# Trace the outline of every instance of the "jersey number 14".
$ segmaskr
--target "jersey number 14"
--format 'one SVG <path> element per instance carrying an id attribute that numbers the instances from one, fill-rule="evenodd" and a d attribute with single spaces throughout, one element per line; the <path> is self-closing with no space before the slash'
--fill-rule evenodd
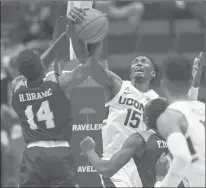
<path id="1" fill-rule="evenodd" d="M 141 113 L 140 113 L 136 111 L 131 109 L 127 109 L 127 113 L 126 118 L 124 124 L 125 126 L 129 126 L 128 125 L 133 128 L 138 128 L 140 121 L 140 119 Z"/>
<path id="2" fill-rule="evenodd" d="M 36 114 L 37 120 L 40 121 L 45 121 L 46 127 L 48 129 L 54 128 L 55 127 L 54 120 L 53 112 L 50 109 L 49 103 L 46 99 L 46 101 L 42 102 L 40 107 Z M 31 129 L 34 130 L 38 129 L 38 128 L 35 122 L 34 121 L 34 115 L 32 107 L 32 105 L 28 105 L 25 111 L 25 116 L 26 114 L 28 124 L 29 124 Z"/>

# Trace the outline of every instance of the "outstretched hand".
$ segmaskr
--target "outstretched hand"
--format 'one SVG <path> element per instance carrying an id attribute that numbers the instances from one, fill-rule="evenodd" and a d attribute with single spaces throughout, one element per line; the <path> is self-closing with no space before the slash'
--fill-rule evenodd
<path id="1" fill-rule="evenodd" d="M 168 172 L 168 171 L 170 164 L 169 156 L 167 154 L 163 153 L 158 159 L 155 165 L 155 169 L 156 181 L 162 181 L 164 177 L 165 177 Z"/>
<path id="2" fill-rule="evenodd" d="M 201 78 L 202 71 L 204 64 L 204 59 L 203 55 L 204 56 L 203 52 L 199 52 L 201 53 L 194 59 L 193 70 L 193 72 L 192 72 L 194 83 L 193 81 L 193 86 L 195 87 L 199 87 Z"/>
<path id="3" fill-rule="evenodd" d="M 194 60 L 193 68 L 197 71 L 201 70 L 204 64 L 203 56 L 204 56 L 203 52 L 200 52 L 199 54 Z"/>
<path id="4" fill-rule="evenodd" d="M 68 28 L 68 32 L 71 32 L 71 36 L 75 36 L 75 37 L 72 38 L 78 38 L 78 36 L 76 36 L 73 25 L 74 23 L 77 24 L 79 24 L 83 22 L 86 18 L 86 12 L 84 12 L 90 9 L 88 8 L 83 8 L 73 7 L 69 13 L 68 12 L 67 18 L 69 22 L 73 23 L 73 24 L 69 24 L 71 25 L 71 28 Z M 90 56 L 92 61 L 98 62 L 100 59 L 100 58 L 102 51 L 103 45 L 103 41 L 100 41 L 100 42 L 93 44 L 87 44 L 89 52 L 89 54 L 86 54 Z M 85 54 L 85 50 L 82 49 L 84 49 L 83 44 L 82 45 L 81 54 L 79 54 L 79 57 L 82 54 Z M 79 42 L 83 43 L 83 41 L 79 39 L 79 40 L 75 42 L 81 43 Z M 79 59 L 81 59 L 80 57 Z"/>
<path id="5" fill-rule="evenodd" d="M 91 137 L 87 136 L 80 144 L 80 146 L 81 150 L 84 155 L 88 152 L 90 151 L 94 151 L 95 149 L 95 142 Z"/>

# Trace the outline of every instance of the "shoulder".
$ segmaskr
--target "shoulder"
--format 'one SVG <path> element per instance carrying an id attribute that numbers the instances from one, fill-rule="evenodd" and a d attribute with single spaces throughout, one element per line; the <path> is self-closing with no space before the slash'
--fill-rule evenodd
<path id="1" fill-rule="evenodd" d="M 158 98 L 159 96 L 155 91 L 151 89 L 152 90 L 148 91 L 148 96 L 151 97 L 149 98 L 153 100 L 154 99 Z"/>
<path id="2" fill-rule="evenodd" d="M 127 138 L 124 144 L 125 147 L 129 147 L 136 148 L 136 149 L 142 147 L 140 148 L 145 147 L 145 143 L 143 138 L 140 134 L 136 133 L 133 134 Z"/>
<path id="3" fill-rule="evenodd" d="M 157 120 L 157 127 L 158 131 L 164 135 L 165 135 L 164 138 L 166 139 L 169 133 L 174 132 L 182 132 L 184 134 L 186 132 L 187 128 L 187 121 L 185 117 L 181 112 L 171 109 L 169 109 L 167 108 L 164 113 L 161 114 Z"/>
<path id="4" fill-rule="evenodd" d="M 125 90 L 129 91 L 129 89 L 130 91 L 133 86 L 131 83 L 131 81 L 125 80 L 123 80 L 122 83 L 121 87 L 124 88 L 125 88 Z"/>
<path id="5" fill-rule="evenodd" d="M 15 92 L 21 88 L 21 87 L 25 87 L 23 88 L 27 87 L 27 81 L 25 77 L 21 75 L 17 77 L 12 81 L 12 91 Z"/>
<path id="6" fill-rule="evenodd" d="M 168 108 L 163 112 L 165 113 L 162 113 L 158 119 L 158 123 L 160 120 L 160 122 L 164 122 L 170 120 L 174 122 L 174 121 L 176 122 L 180 121 L 186 117 L 182 114 L 182 113 L 178 111 L 173 109 Z"/>

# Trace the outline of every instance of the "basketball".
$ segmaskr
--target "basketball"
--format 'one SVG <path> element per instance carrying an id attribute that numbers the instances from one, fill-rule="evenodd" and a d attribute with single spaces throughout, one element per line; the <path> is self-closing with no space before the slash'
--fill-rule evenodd
<path id="1" fill-rule="evenodd" d="M 90 9 L 85 11 L 86 15 L 86 20 L 85 20 L 80 24 L 75 24 L 75 29 L 77 34 L 79 38 L 83 40 L 87 43 L 96 43 L 100 41 L 107 35 L 109 26 L 108 20 L 105 14 L 95 9 Z"/>

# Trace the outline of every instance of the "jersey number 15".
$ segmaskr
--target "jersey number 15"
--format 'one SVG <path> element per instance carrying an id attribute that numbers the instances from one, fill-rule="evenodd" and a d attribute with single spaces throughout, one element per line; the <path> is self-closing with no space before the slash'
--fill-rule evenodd
<path id="1" fill-rule="evenodd" d="M 136 111 L 131 109 L 127 109 L 127 113 L 126 118 L 124 124 L 125 126 L 129 126 L 128 125 L 133 128 L 138 128 L 140 121 L 140 119 L 141 113 L 140 113 Z"/>
<path id="2" fill-rule="evenodd" d="M 50 109 L 49 103 L 46 99 L 46 101 L 42 102 L 39 109 L 36 114 L 37 120 L 40 121 L 45 121 L 46 127 L 48 129 L 54 128 L 55 127 L 54 120 L 53 112 Z M 34 121 L 34 114 L 32 109 L 32 105 L 28 105 L 25 111 L 25 116 L 26 114 L 28 124 L 29 124 L 31 129 L 34 130 L 38 129 L 38 128 L 35 122 Z"/>

